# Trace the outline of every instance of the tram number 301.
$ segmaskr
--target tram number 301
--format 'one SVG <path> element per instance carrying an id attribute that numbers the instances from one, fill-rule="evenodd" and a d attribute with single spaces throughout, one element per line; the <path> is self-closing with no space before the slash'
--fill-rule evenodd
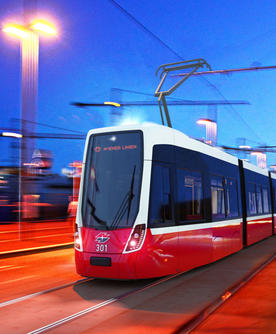
<path id="1" fill-rule="evenodd" d="M 96 251 L 99 252 L 107 252 L 107 245 L 105 244 L 106 245 L 101 244 L 97 244 L 96 247 Z"/>

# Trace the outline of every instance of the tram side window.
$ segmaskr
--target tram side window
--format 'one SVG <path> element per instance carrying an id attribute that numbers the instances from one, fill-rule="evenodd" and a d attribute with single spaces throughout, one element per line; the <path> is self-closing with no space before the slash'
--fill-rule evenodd
<path id="1" fill-rule="evenodd" d="M 216 176 L 212 176 L 211 181 L 211 190 L 212 208 L 212 212 L 213 218 L 217 219 L 220 218 L 225 218 L 225 204 L 224 189 L 223 185 L 224 181 L 223 177 Z"/>
<path id="2" fill-rule="evenodd" d="M 177 217 L 178 221 L 183 222 L 190 221 L 203 220 L 203 201 L 202 182 L 202 178 L 201 173 L 182 169 L 177 169 L 177 206 L 176 204 L 177 212 Z"/>
<path id="3" fill-rule="evenodd" d="M 256 188 L 256 193 L 257 209 L 257 213 L 261 214 L 262 212 L 263 214 L 262 199 L 261 190 L 261 186 L 257 185 Z"/>
<path id="4" fill-rule="evenodd" d="M 263 205 L 263 212 L 265 213 L 269 213 L 270 209 L 269 206 L 268 193 L 268 189 L 264 187 L 262 189 Z"/>
<path id="5" fill-rule="evenodd" d="M 248 215 L 254 215 L 258 214 L 269 213 L 270 211 L 269 201 L 268 194 L 268 190 L 266 187 L 262 187 L 259 185 L 252 183 L 248 183 L 247 201 L 247 205 Z"/>
<path id="6" fill-rule="evenodd" d="M 251 183 L 248 183 L 247 201 L 247 205 L 248 213 L 249 215 L 253 215 L 257 214 L 256 194 L 255 189 L 255 184 Z"/>
<path id="7" fill-rule="evenodd" d="M 169 168 L 164 166 L 158 165 L 153 165 L 152 177 L 151 192 L 150 218 L 150 225 L 153 227 L 157 225 L 168 225 L 172 224 L 172 219 L 171 196 L 170 173 Z"/>
<path id="8" fill-rule="evenodd" d="M 225 191 L 226 197 L 225 195 L 226 203 L 226 216 L 229 218 L 234 217 L 238 217 L 239 215 L 238 195 L 237 181 L 233 178 L 228 178 L 228 176 L 225 180 Z"/>

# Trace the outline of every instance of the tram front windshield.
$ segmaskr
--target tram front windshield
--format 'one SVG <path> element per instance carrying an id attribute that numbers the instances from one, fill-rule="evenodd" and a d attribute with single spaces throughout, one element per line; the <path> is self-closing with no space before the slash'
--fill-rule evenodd
<path id="1" fill-rule="evenodd" d="M 85 167 L 82 209 L 83 225 L 89 227 L 101 230 L 111 230 L 121 228 L 131 227 L 133 224 L 138 212 L 141 185 L 143 154 L 143 147 L 142 134 L 139 130 L 134 132 L 124 132 L 93 135 L 90 139 Z"/>

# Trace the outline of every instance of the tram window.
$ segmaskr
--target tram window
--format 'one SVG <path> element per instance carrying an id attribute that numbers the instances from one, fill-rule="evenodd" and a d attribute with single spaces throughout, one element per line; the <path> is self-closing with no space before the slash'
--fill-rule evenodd
<path id="1" fill-rule="evenodd" d="M 257 214 L 256 197 L 255 188 L 255 184 L 251 183 L 248 183 L 247 201 L 248 205 L 247 203 L 248 214 L 251 215 Z"/>
<path id="2" fill-rule="evenodd" d="M 170 175 L 169 168 L 164 166 L 158 165 L 153 165 L 152 177 L 151 194 L 150 224 L 153 227 L 157 225 L 172 224 L 171 192 L 170 179 Z"/>
<path id="3" fill-rule="evenodd" d="M 221 218 L 225 218 L 225 204 L 224 189 L 223 185 L 224 181 L 223 177 L 216 176 L 212 176 L 211 181 L 211 188 L 212 208 L 212 212 L 213 218 L 217 219 Z"/>
<path id="4" fill-rule="evenodd" d="M 231 217 L 236 217 L 239 215 L 238 196 L 237 183 L 236 179 L 228 178 L 226 178 L 225 183 L 225 191 L 226 197 L 225 195 L 226 203 L 226 216 L 230 218 Z"/>
<path id="5" fill-rule="evenodd" d="M 262 200 L 261 190 L 261 186 L 257 185 L 256 188 L 256 193 L 257 209 L 257 213 L 259 214 L 263 213 Z"/>
<path id="6" fill-rule="evenodd" d="M 203 219 L 203 204 L 202 181 L 202 175 L 198 172 L 190 171 L 181 169 L 177 169 L 177 217 L 179 221 L 192 221 L 199 220 Z"/>
<path id="7" fill-rule="evenodd" d="M 263 205 L 263 212 L 265 213 L 269 213 L 270 210 L 269 209 L 268 193 L 268 189 L 264 187 L 262 189 Z"/>

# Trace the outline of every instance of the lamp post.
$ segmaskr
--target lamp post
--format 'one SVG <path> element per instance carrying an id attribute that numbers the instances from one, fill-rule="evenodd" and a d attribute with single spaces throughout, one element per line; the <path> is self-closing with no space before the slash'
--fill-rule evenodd
<path id="1" fill-rule="evenodd" d="M 20 217 L 21 215 L 21 184 L 20 180 L 21 176 L 21 169 L 19 169 L 18 180 L 19 184 L 18 199 L 18 217 L 17 215 L 18 223 L 18 234 L 20 241 L 22 238 L 22 226 Z M 22 140 L 23 136 L 21 133 L 15 132 L 5 131 L 1 133 L 1 137 L 14 138 Z M 19 150 L 19 163 L 20 161 L 21 153 Z"/>
<path id="2" fill-rule="evenodd" d="M 32 153 L 35 148 L 35 140 L 28 135 L 32 134 L 35 130 L 35 122 L 37 110 L 38 77 L 39 47 L 39 33 L 43 33 L 53 35 L 57 34 L 55 28 L 48 22 L 41 20 L 37 20 L 28 25 L 8 24 L 4 26 L 3 31 L 8 34 L 15 36 L 20 39 L 21 45 L 21 132 L 23 136 L 21 139 L 20 160 L 20 176 L 19 195 L 20 199 L 19 203 L 24 202 L 24 195 L 30 191 L 27 187 L 29 187 L 23 180 L 24 173 L 22 172 L 27 163 L 31 161 Z M 21 207 L 18 211 L 21 212 Z M 27 121 L 34 121 L 32 122 L 25 122 Z"/>
<path id="3" fill-rule="evenodd" d="M 56 31 L 52 25 L 45 21 L 37 20 L 28 25 L 8 24 L 4 26 L 3 31 L 7 33 L 20 38 L 21 44 L 21 66 L 22 70 L 21 75 L 21 133 L 28 136 L 31 132 L 35 132 L 34 123 L 26 123 L 25 120 L 30 121 L 35 121 L 37 109 L 38 78 L 39 47 L 39 32 L 52 35 L 56 34 Z M 35 142 L 33 138 L 32 139 L 23 137 L 21 144 L 21 167 L 23 167 L 25 163 L 30 161 L 32 153 L 35 147 Z"/>
<path id="4" fill-rule="evenodd" d="M 199 119 L 197 122 L 198 125 L 204 125 L 206 128 L 206 137 L 205 141 L 207 144 L 214 145 L 214 147 L 217 143 L 217 123 L 209 119 Z"/>

